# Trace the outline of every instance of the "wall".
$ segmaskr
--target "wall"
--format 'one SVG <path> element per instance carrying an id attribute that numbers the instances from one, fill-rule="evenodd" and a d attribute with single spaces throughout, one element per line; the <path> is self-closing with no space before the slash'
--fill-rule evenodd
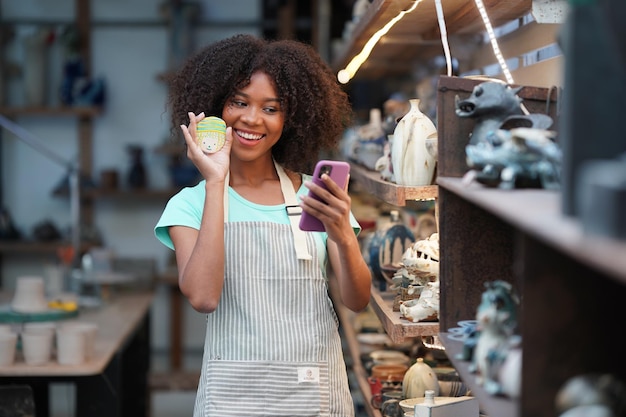
<path id="1" fill-rule="evenodd" d="M 150 188 L 164 188 L 168 186 L 165 157 L 152 151 L 169 137 L 169 120 L 165 110 L 166 88 L 156 77 L 167 69 L 167 27 L 159 14 L 159 6 L 165 0 L 92 0 L 91 7 L 93 26 L 91 43 L 93 76 L 105 78 L 107 86 L 107 102 L 105 112 L 95 119 L 93 138 L 93 177 L 98 180 L 101 170 L 111 168 L 118 170 L 122 184 L 130 164 L 125 148 L 130 143 L 143 144 Z M 51 191 L 64 179 L 64 169 L 3 131 L 1 168 L 2 188 L 2 201 L 11 214 L 14 222 L 25 235 L 31 235 L 33 226 L 45 219 L 50 219 L 62 230 L 70 225 L 68 200 L 51 197 Z M 152 231 L 165 203 L 153 200 L 128 203 L 114 200 L 102 200 L 95 204 L 94 222 L 107 247 L 122 256 L 155 257 L 160 270 L 164 268 L 171 252 L 157 242 Z M 259 34 L 261 3 L 244 0 L 206 0 L 201 2 L 203 23 L 196 29 L 196 46 L 239 32 Z M 29 116 L 18 118 L 18 123 L 44 142 L 49 148 L 70 159 L 76 156 L 76 123 L 72 117 L 65 118 Z M 73 18 L 74 0 L 23 0 L 1 2 L 0 14 L 5 21 L 30 20 L 70 23 Z M 44 266 L 55 261 L 48 255 L 4 254 L 2 258 L 2 282 L 6 289 L 12 289 L 17 276 L 28 274 L 44 275 Z M 153 311 L 153 347 L 159 349 L 167 347 L 168 309 L 164 288 L 159 288 Z M 50 49 L 48 104 L 58 104 L 57 91 L 60 76 L 61 47 L 57 41 Z M 187 315 L 186 346 L 194 348 L 202 347 L 203 317 L 188 308 Z M 20 38 L 35 29 L 30 25 L 20 25 L 16 30 L 16 40 L 7 46 L 7 55 L 12 61 L 21 62 L 22 54 Z M 23 79 L 15 75 L 7 80 L 8 104 L 23 105 Z"/>

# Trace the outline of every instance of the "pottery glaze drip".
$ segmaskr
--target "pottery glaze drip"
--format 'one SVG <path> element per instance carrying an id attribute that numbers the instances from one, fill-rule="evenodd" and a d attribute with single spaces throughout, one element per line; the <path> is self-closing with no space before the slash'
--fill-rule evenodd
<path id="1" fill-rule="evenodd" d="M 428 140 L 437 139 L 437 132 L 434 123 L 419 110 L 420 99 L 410 99 L 410 111 L 400 119 L 394 131 L 391 147 L 391 162 L 394 182 L 400 185 L 415 186 L 431 185 L 435 169 L 436 157 L 429 152 L 426 145 Z"/>

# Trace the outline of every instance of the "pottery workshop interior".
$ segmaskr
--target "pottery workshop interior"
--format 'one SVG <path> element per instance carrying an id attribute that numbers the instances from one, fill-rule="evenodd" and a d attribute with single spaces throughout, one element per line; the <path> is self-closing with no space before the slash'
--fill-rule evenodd
<path id="1" fill-rule="evenodd" d="M 626 343 L 620 333 L 626 317 L 626 144 L 620 104 L 626 95 L 626 11 L 624 0 L 134 0 L 0 0 L 0 417 L 244 417 L 626 417 Z"/>

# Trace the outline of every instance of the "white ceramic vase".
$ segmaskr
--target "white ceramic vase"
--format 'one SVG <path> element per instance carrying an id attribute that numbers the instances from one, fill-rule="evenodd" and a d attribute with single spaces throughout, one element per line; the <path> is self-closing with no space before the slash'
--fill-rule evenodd
<path id="1" fill-rule="evenodd" d="M 433 390 L 435 396 L 439 396 L 439 384 L 437 376 L 433 369 L 423 361 L 423 358 L 418 358 L 414 364 L 410 367 L 404 375 L 402 386 L 403 396 L 405 398 L 422 398 L 427 390 Z"/>
<path id="2" fill-rule="evenodd" d="M 432 184 L 436 161 L 436 156 L 428 151 L 427 144 L 438 137 L 434 123 L 419 110 L 419 99 L 410 99 L 410 111 L 400 119 L 394 131 L 391 149 L 391 162 L 395 183 L 408 186 L 423 186 Z"/>

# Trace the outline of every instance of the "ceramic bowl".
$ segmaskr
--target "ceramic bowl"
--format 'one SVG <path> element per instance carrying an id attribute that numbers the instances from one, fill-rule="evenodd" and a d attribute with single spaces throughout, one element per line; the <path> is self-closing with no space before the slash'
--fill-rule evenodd
<path id="1" fill-rule="evenodd" d="M 408 369 L 408 366 L 399 364 L 383 364 L 379 365 L 373 365 L 371 372 L 373 377 L 383 380 L 402 381 L 404 375 Z"/>
<path id="2" fill-rule="evenodd" d="M 414 406 L 423 402 L 425 398 L 411 398 L 407 399 L 401 400 L 399 404 L 402 409 L 404 413 L 410 413 L 410 415 L 413 415 L 414 411 Z"/>
<path id="3" fill-rule="evenodd" d="M 375 365 L 403 365 L 407 366 L 410 365 L 410 358 L 405 354 L 401 352 L 393 350 L 377 350 L 370 353 L 369 355 Z"/>

